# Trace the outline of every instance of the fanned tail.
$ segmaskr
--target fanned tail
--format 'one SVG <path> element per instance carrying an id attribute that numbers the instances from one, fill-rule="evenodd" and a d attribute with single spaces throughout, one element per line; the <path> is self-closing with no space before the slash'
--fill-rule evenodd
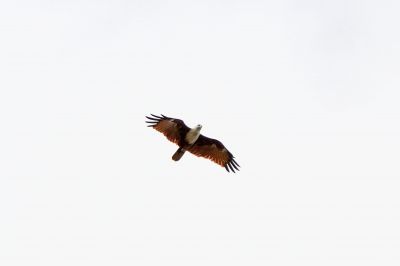
<path id="1" fill-rule="evenodd" d="M 176 161 L 180 160 L 183 155 L 184 155 L 185 151 L 184 149 L 180 148 L 174 153 L 174 155 L 172 157 L 173 160 Z"/>

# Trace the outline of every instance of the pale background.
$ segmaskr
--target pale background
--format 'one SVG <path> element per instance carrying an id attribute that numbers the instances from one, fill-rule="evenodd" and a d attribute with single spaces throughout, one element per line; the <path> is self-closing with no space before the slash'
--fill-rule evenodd
<path id="1" fill-rule="evenodd" d="M 250 1 L 113 1 L 3 1 L 0 6 L 0 265 L 396 265 L 400 265 L 400 74 L 399 1 Z M 177 147 L 157 132 L 145 126 L 144 117 L 151 112 L 184 119 L 189 126 L 201 123 L 206 136 L 220 139 L 233 152 L 242 168 L 238 174 L 230 174 L 216 164 L 187 154 L 177 164 L 170 159 Z"/>

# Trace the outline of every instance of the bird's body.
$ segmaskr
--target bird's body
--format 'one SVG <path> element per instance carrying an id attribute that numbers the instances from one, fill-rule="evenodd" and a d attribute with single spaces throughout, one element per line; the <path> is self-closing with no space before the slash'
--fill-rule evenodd
<path id="1" fill-rule="evenodd" d="M 179 148 L 174 154 L 172 157 L 173 160 L 176 161 L 180 160 L 188 148 L 196 142 L 200 135 L 201 126 L 198 125 L 198 126 L 189 130 L 185 135 L 184 140 L 181 144 Z"/>
<path id="2" fill-rule="evenodd" d="M 198 125 L 193 128 L 188 128 L 182 120 L 168 117 L 163 115 L 159 116 L 152 115 L 151 117 L 145 117 L 149 119 L 149 121 L 145 121 L 150 124 L 149 126 L 164 134 L 170 141 L 178 145 L 179 147 L 172 157 L 174 161 L 179 161 L 186 151 L 187 151 L 198 156 L 207 158 L 224 167 L 229 173 L 229 170 L 233 171 L 238 170 L 239 164 L 234 160 L 234 156 L 230 153 L 220 141 L 206 137 L 200 134 L 202 126 Z"/>

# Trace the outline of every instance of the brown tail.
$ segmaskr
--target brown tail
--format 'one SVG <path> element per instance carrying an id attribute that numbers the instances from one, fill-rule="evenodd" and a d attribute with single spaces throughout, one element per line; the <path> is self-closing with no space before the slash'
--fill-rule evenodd
<path id="1" fill-rule="evenodd" d="M 185 151 L 184 149 L 180 148 L 174 153 L 174 155 L 172 157 L 173 160 L 176 161 L 180 160 L 183 155 L 184 155 Z"/>

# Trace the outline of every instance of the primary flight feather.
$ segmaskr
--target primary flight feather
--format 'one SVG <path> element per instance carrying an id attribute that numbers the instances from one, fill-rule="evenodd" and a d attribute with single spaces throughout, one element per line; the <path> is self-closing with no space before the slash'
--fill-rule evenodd
<path id="1" fill-rule="evenodd" d="M 183 155 L 187 151 L 197 156 L 206 158 L 224 167 L 228 172 L 230 171 L 234 172 L 239 170 L 239 165 L 235 160 L 233 156 L 220 141 L 206 137 L 200 134 L 202 126 L 198 125 L 193 128 L 189 128 L 182 120 L 168 117 L 163 115 L 159 116 L 151 114 L 151 116 L 145 116 L 149 120 L 145 123 L 149 123 L 148 127 L 152 127 L 166 136 L 168 140 L 178 145 L 179 147 L 172 157 L 173 161 L 178 161 Z"/>

